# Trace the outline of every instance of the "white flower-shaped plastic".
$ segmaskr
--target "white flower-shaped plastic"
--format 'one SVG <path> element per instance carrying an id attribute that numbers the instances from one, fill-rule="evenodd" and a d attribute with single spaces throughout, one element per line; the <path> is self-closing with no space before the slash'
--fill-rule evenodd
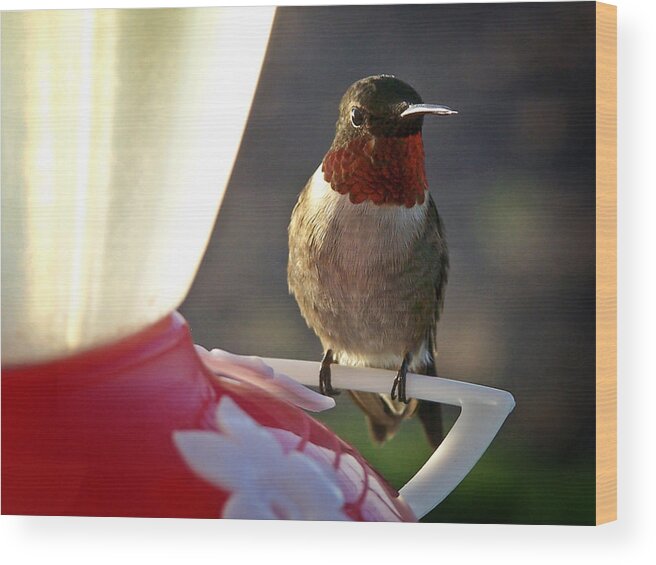
<path id="1" fill-rule="evenodd" d="M 173 434 L 174 443 L 191 470 L 208 482 L 232 493 L 222 512 L 223 518 L 317 520 L 348 520 L 343 510 L 345 499 L 337 472 L 331 464 L 331 458 L 323 455 L 312 457 L 305 452 L 293 449 L 290 440 L 297 445 L 302 439 L 287 431 L 283 442 L 276 432 L 257 423 L 227 395 L 221 398 L 216 410 L 216 422 L 219 431 L 200 430 L 178 431 Z"/>
<path id="2" fill-rule="evenodd" d="M 349 452 L 336 452 L 310 442 L 302 441 L 300 437 L 293 433 L 280 429 L 270 429 L 286 451 L 293 449 L 298 449 L 321 466 L 329 466 L 336 471 L 337 481 L 344 498 L 345 506 L 365 521 L 412 521 L 417 520 L 411 512 L 402 513 L 398 507 L 392 502 L 392 498 L 398 496 L 386 489 L 380 476 L 364 466 L 362 461 Z"/>

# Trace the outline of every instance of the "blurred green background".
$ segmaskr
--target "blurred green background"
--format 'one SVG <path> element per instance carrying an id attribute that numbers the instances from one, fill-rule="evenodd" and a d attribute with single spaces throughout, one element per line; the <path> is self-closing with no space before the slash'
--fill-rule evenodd
<path id="1" fill-rule="evenodd" d="M 512 391 L 518 405 L 487 452 L 463 483 L 425 521 L 456 522 L 593 524 L 595 513 L 595 3 L 573 3 L 279 8 L 247 129 L 212 239 L 193 287 L 181 310 L 190 323 L 196 343 L 246 354 L 320 360 L 321 344 L 306 326 L 286 287 L 287 225 L 296 198 L 332 141 L 340 96 L 353 81 L 372 74 L 391 73 L 413 85 L 426 101 L 446 104 L 461 112 L 449 120 L 427 120 L 424 129 L 428 181 L 447 229 L 451 258 L 450 279 L 438 335 L 440 375 Z M 394 439 L 380 448 L 370 442 L 363 416 L 343 393 L 336 409 L 318 417 L 354 446 L 399 489 L 431 453 L 417 421 L 408 422 Z M 447 409 L 446 419 L 454 420 L 458 413 Z"/>

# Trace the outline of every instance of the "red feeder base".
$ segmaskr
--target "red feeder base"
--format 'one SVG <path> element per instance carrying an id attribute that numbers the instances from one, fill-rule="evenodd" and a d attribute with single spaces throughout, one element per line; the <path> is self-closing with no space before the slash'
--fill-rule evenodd
<path id="1" fill-rule="evenodd" d="M 311 443 L 335 452 L 337 461 L 345 453 L 355 458 L 362 469 L 362 495 L 344 505 L 345 516 L 354 520 L 370 519 L 376 515 L 388 520 L 414 520 L 411 512 L 398 495 L 371 469 L 357 452 L 295 406 L 272 397 L 258 388 L 221 379 L 209 372 L 197 355 L 186 324 L 180 314 L 174 314 L 136 335 L 108 346 L 70 358 L 41 365 L 5 368 L 2 377 L 2 514 L 214 518 L 222 516 L 222 510 L 231 493 L 208 482 L 191 471 L 172 442 L 174 430 L 216 430 L 215 411 L 221 396 L 228 394 L 242 410 L 261 425 L 290 431 Z M 388 514 L 369 510 L 383 501 Z"/>

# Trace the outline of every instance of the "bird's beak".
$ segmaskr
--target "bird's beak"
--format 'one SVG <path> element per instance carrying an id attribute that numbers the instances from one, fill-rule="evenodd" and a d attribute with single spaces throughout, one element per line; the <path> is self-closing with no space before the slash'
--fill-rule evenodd
<path id="1" fill-rule="evenodd" d="M 442 116 L 458 114 L 458 112 L 449 108 L 449 107 L 443 105 L 427 104 L 412 104 L 404 111 L 400 115 L 402 118 L 413 115 L 424 115 L 429 114 Z"/>

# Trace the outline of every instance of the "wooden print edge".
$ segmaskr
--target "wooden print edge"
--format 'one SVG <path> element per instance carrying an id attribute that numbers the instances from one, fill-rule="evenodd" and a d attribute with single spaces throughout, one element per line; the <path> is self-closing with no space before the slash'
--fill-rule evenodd
<path id="1" fill-rule="evenodd" d="M 602 524 L 617 519 L 617 331 L 616 327 L 617 313 L 616 298 L 617 276 L 616 220 L 617 212 L 617 40 L 617 10 L 615 6 L 596 2 L 596 9 L 596 524 Z"/>

